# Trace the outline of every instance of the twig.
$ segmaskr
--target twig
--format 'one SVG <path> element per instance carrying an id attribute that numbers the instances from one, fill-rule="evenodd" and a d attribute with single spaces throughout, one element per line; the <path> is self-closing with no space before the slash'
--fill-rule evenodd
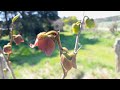
<path id="1" fill-rule="evenodd" d="M 79 34 L 76 35 L 76 41 L 74 51 L 75 55 L 76 54 L 78 49 L 79 37 L 80 31 Z"/>
<path id="2" fill-rule="evenodd" d="M 3 61 L 0 56 L 0 70 L 1 78 L 4 79 L 5 77 L 3 70 L 3 66 L 2 61 Z M 1 54 L 1 53 L 0 52 L 0 54 Z"/>
<path id="3" fill-rule="evenodd" d="M 10 60 L 10 54 L 8 54 L 8 57 L 7 64 L 12 75 L 13 79 L 16 79 L 14 72 L 9 62 Z"/>
<path id="4" fill-rule="evenodd" d="M 14 26 L 13 22 L 11 28 L 10 33 L 11 37 L 10 42 L 11 47 L 12 46 L 13 38 L 13 24 Z"/>
<path id="5" fill-rule="evenodd" d="M 74 51 L 74 52 L 76 55 L 79 49 L 78 45 L 79 47 L 79 37 L 81 33 L 81 28 L 82 30 L 81 26 L 83 25 L 80 25 L 80 30 L 78 34 L 76 36 L 76 41 Z"/>
<path id="6" fill-rule="evenodd" d="M 60 33 L 59 32 L 61 31 L 59 31 L 57 37 L 56 37 L 58 45 L 60 52 L 60 56 L 62 52 L 62 46 L 60 38 Z"/>
<path id="7" fill-rule="evenodd" d="M 83 45 L 79 46 L 79 47 L 76 52 L 77 54 L 78 52 L 82 46 Z"/>
<path id="8" fill-rule="evenodd" d="M 8 58 L 6 57 L 1 48 L 0 46 L 0 51 L 3 55 L 5 59 L 5 61 L 9 71 L 11 72 L 13 79 L 17 79 L 16 78 L 14 74 L 13 69 L 11 67 L 10 62 L 9 64 L 10 55 L 8 55 Z"/>
<path id="9" fill-rule="evenodd" d="M 75 54 L 77 54 L 81 47 L 82 46 L 78 47 L 79 45 L 79 37 L 81 33 L 81 32 L 83 29 L 84 21 L 85 17 L 90 18 L 88 16 L 84 16 L 82 21 L 80 25 L 80 30 L 78 34 L 76 36 L 76 41 L 74 51 Z"/>
<path id="10" fill-rule="evenodd" d="M 10 60 L 10 55 L 12 54 L 8 54 L 8 59 L 5 60 L 7 60 L 7 64 L 12 75 L 13 79 L 16 79 L 15 75 L 11 66 L 9 62 Z M 11 27 L 10 34 L 11 36 L 10 43 L 12 49 L 13 36 L 13 24 L 14 26 L 13 22 Z"/>

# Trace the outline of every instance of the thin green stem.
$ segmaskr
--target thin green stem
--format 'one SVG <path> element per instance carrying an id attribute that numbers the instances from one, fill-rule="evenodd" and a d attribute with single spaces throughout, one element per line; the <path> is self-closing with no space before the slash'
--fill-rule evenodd
<path id="1" fill-rule="evenodd" d="M 76 36 L 76 40 L 74 49 L 74 53 L 77 54 L 81 47 L 81 45 L 79 48 L 79 39 L 82 29 L 83 31 L 83 26 L 85 17 L 90 18 L 88 16 L 84 16 L 83 19 L 83 21 L 81 23 L 79 32 Z"/>
<path id="2" fill-rule="evenodd" d="M 10 44 L 12 47 L 13 37 L 13 24 L 14 26 L 13 22 L 11 27 L 10 34 L 11 38 L 10 40 Z"/>
<path id="3" fill-rule="evenodd" d="M 58 45 L 60 52 L 60 56 L 62 52 L 62 46 L 60 38 L 60 35 L 58 31 L 58 34 L 56 38 L 57 40 Z"/>
<path id="4" fill-rule="evenodd" d="M 5 61 L 10 72 L 11 72 L 13 79 L 16 79 L 15 75 L 11 66 L 9 62 L 10 60 L 10 55 L 8 53 L 8 58 L 6 57 L 1 48 L 0 47 L 0 51 L 3 55 L 5 59 Z"/>

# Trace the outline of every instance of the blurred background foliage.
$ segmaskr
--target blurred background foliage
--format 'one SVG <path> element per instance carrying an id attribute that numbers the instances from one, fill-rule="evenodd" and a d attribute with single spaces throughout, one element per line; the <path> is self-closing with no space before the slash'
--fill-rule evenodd
<path id="1" fill-rule="evenodd" d="M 48 31 L 52 29 L 53 29 L 52 22 L 53 21 L 54 21 L 60 18 L 58 15 L 58 12 L 56 11 L 0 11 L 1 17 L 2 18 L 0 22 L 1 28 L 6 29 L 8 30 L 4 31 L 6 32 L 2 34 L 7 35 L 9 34 L 9 32 L 11 21 L 12 18 L 19 13 L 21 14 L 20 18 L 16 21 L 16 26 L 14 32 L 23 34 L 24 37 L 31 36 L 35 36 L 40 32 L 44 31 Z"/>

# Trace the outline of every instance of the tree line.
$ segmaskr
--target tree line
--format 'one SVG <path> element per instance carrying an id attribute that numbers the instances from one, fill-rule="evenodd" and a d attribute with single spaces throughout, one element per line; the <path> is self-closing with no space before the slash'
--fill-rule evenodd
<path id="1" fill-rule="evenodd" d="M 14 32 L 15 33 L 19 33 L 23 35 L 25 37 L 30 36 L 34 36 L 43 31 L 48 31 L 53 29 L 52 23 L 51 22 L 56 20 L 60 18 L 58 15 L 58 12 L 56 11 L 0 11 L 0 15 L 1 19 L 0 24 L 0 28 L 6 28 L 6 31 L 2 33 L 5 35 L 8 35 L 10 30 L 10 26 L 11 26 L 10 24 L 13 17 L 19 13 L 20 13 L 20 18 L 16 21 L 16 25 L 14 29 L 15 29 Z"/>

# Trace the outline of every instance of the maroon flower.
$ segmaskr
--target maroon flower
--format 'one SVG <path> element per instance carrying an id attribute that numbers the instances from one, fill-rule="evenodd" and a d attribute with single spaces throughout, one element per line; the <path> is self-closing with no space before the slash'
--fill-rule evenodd
<path id="1" fill-rule="evenodd" d="M 69 52 L 67 48 L 63 47 L 62 50 L 63 48 L 61 55 L 61 63 L 63 71 L 64 74 L 62 78 L 65 78 L 66 77 L 68 72 L 72 67 L 76 69 L 77 69 L 76 60 L 76 54 L 72 53 L 74 52 Z"/>
<path id="2" fill-rule="evenodd" d="M 4 53 L 7 54 L 11 54 L 12 52 L 12 48 L 10 44 L 9 43 L 6 45 L 4 45 L 3 50 Z"/>
<path id="3" fill-rule="evenodd" d="M 64 67 L 68 72 L 72 67 L 76 69 L 77 68 L 76 63 L 76 53 L 75 55 L 72 51 L 71 53 L 69 52 L 63 52 L 61 55 L 61 62 Z"/>
<path id="4" fill-rule="evenodd" d="M 18 45 L 22 42 L 24 42 L 24 41 L 23 37 L 19 34 L 17 35 L 13 35 L 13 39 L 16 44 L 17 45 Z"/>
<path id="5" fill-rule="evenodd" d="M 58 33 L 55 31 L 50 31 L 48 32 L 42 32 L 38 34 L 34 44 L 30 44 L 30 47 L 33 48 L 36 46 L 38 46 L 39 50 L 43 51 L 47 56 L 51 56 L 55 48 L 55 39 Z"/>

